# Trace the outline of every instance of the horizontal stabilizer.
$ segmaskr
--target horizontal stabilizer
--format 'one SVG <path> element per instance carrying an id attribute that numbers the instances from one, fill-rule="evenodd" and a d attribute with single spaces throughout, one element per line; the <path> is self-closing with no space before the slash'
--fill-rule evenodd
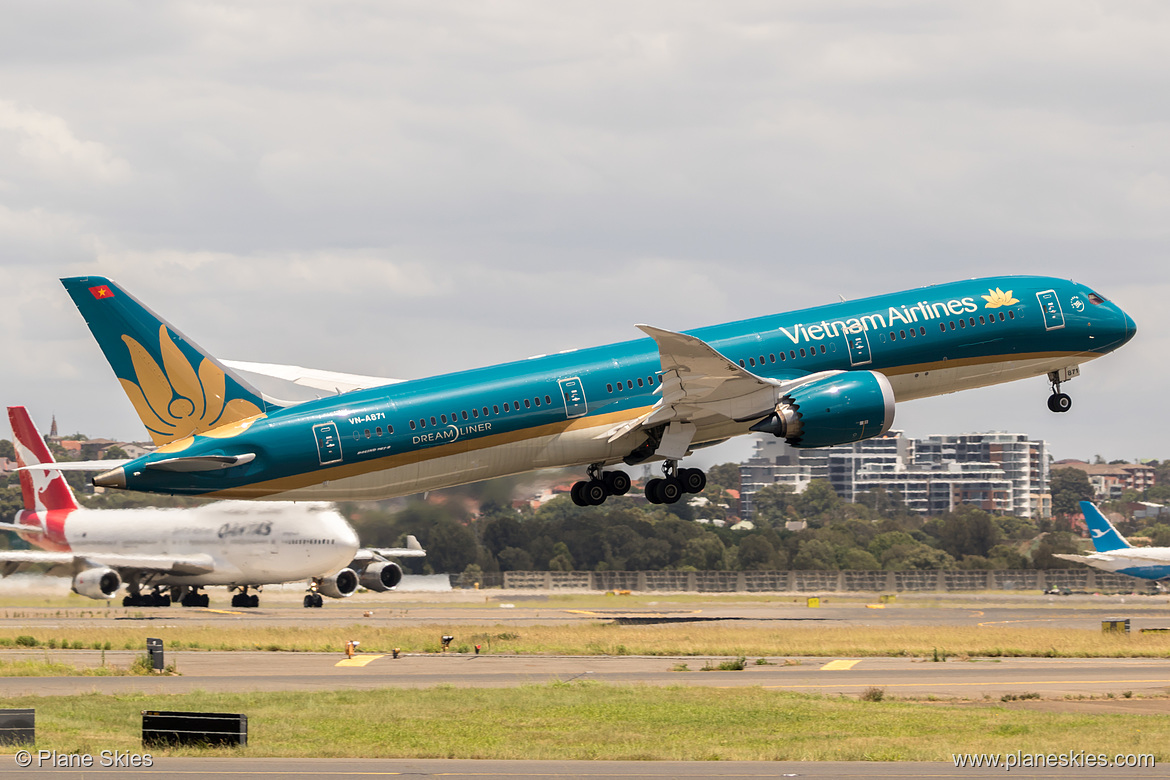
<path id="1" fill-rule="evenodd" d="M 145 465 L 145 469 L 175 472 L 199 472 L 221 470 L 248 463 L 255 459 L 255 453 L 246 453 L 236 456 L 217 456 L 213 455 L 201 456 L 177 457 L 159 461 L 150 462 Z"/>
<path id="2" fill-rule="evenodd" d="M 238 372 L 267 395 L 295 402 L 301 402 L 331 395 L 337 395 L 353 391 L 394 384 L 404 380 L 336 372 L 291 365 L 222 360 L 222 364 Z"/>
<path id="3" fill-rule="evenodd" d="M 52 462 L 18 467 L 17 471 L 30 471 L 34 470 L 51 471 L 104 471 L 122 466 L 132 461 L 128 459 L 108 459 L 104 460 Z"/>

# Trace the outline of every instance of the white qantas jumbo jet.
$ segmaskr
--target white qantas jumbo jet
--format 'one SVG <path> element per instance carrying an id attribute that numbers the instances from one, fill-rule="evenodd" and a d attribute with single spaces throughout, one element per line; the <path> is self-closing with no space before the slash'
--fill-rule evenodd
<path id="1" fill-rule="evenodd" d="M 19 471 L 25 509 L 10 523 L 0 521 L 0 529 L 15 532 L 41 551 L 0 551 L 0 571 L 5 577 L 27 564 L 40 563 L 72 575 L 72 590 L 91 599 L 113 599 L 123 583 L 127 584 L 124 606 L 169 606 L 173 599 L 187 606 L 208 606 L 208 596 L 198 591 L 205 586 L 223 585 L 234 591 L 233 607 L 258 607 L 258 596 L 247 591 L 266 585 L 310 579 L 304 607 L 321 607 L 322 595 L 344 599 L 361 586 L 378 592 L 392 590 L 401 580 L 402 569 L 388 557 L 420 557 L 426 554 L 412 535 L 404 549 L 361 549 L 357 534 L 331 504 L 314 502 L 264 504 L 226 501 L 185 509 L 88 510 L 80 507 L 24 407 L 8 407 L 17 459 L 21 467 L 45 465 Z"/>

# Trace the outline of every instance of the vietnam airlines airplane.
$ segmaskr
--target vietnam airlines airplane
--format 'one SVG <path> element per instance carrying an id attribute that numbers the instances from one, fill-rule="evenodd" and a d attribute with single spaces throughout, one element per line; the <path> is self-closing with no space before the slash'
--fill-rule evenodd
<path id="1" fill-rule="evenodd" d="M 1080 504 L 1096 552 L 1088 555 L 1054 554 L 1058 558 L 1082 563 L 1107 571 L 1119 573 L 1156 582 L 1170 578 L 1170 547 L 1132 547 L 1094 504 L 1084 500 Z"/>
<path id="2" fill-rule="evenodd" d="M 1060 385 L 1079 374 L 1080 365 L 1117 349 L 1132 338 L 1137 327 L 1125 312 L 1085 285 L 1053 278 L 1018 276 L 962 281 L 681 332 L 639 325 L 646 338 L 439 376 L 402 381 L 217 360 L 106 277 L 75 277 L 62 280 L 159 449 L 94 477 L 98 486 L 174 494 L 255 499 L 381 499 L 543 468 L 584 467 L 587 478 L 574 484 L 571 497 L 579 505 L 597 505 L 630 489 L 630 477 L 611 465 L 662 461 L 663 476 L 647 482 L 646 497 L 653 503 L 672 503 L 706 485 L 703 471 L 678 465 L 692 450 L 754 431 L 771 433 L 798 447 L 827 447 L 877 436 L 891 428 L 896 402 L 1043 375 L 1051 380 L 1050 410 L 1067 412 L 1072 402 Z M 280 378 L 293 390 L 336 388 L 336 393 L 298 403 L 257 388 L 248 373 Z"/>
<path id="3" fill-rule="evenodd" d="M 232 598 L 233 607 L 257 607 L 260 599 L 248 589 L 264 585 L 311 579 L 304 607 L 321 607 L 323 594 L 332 598 L 347 598 L 360 585 L 380 593 L 394 588 L 402 578 L 402 569 L 386 557 L 419 557 L 426 554 L 412 535 L 406 549 L 360 549 L 356 532 L 331 505 L 319 502 L 258 504 L 247 502 L 218 502 L 187 509 L 86 510 L 80 507 L 24 407 L 8 407 L 25 509 L 10 523 L 0 523 L 0 529 L 12 531 L 42 551 L 0 551 L 0 571 L 5 576 L 28 564 L 45 564 L 73 575 L 72 590 L 92 599 L 112 599 L 125 581 L 128 591 L 123 606 L 169 606 L 173 599 L 189 607 L 208 607 L 209 597 L 198 592 L 204 586 L 225 585 L 237 592 Z M 143 586 L 153 588 L 152 593 L 142 593 Z"/>

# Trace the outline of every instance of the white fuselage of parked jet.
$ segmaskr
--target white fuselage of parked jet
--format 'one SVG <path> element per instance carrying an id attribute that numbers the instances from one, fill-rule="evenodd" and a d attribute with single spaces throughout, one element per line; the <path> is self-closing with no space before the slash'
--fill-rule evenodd
<path id="1" fill-rule="evenodd" d="M 135 559 L 179 560 L 174 571 L 154 571 L 146 580 L 153 586 L 265 585 L 308 579 L 337 571 L 353 561 L 361 545 L 354 530 L 330 503 L 312 502 L 260 504 L 242 501 L 224 501 L 183 509 L 147 508 L 132 509 L 23 511 L 17 515 L 17 533 L 31 543 L 107 565 L 133 567 Z"/>

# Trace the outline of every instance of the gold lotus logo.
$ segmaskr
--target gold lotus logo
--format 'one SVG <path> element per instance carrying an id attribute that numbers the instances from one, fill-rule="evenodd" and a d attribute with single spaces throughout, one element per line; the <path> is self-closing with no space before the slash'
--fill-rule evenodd
<path id="1" fill-rule="evenodd" d="M 209 359 L 203 359 L 196 372 L 174 341 L 166 327 L 162 325 L 159 330 L 160 351 L 163 363 L 161 368 L 143 346 L 125 334 L 121 337 L 127 346 L 138 384 L 126 379 L 119 380 L 156 445 L 161 445 L 261 415 L 261 411 L 255 404 L 243 399 L 227 400 L 225 373 Z M 247 428 L 244 424 L 228 434 L 235 435 Z"/>
<path id="2" fill-rule="evenodd" d="M 986 302 L 985 308 L 997 308 L 1003 306 L 1010 306 L 1020 303 L 1013 295 L 1011 290 L 1003 291 L 997 287 L 993 290 L 989 290 L 989 294 L 981 296 Z"/>

